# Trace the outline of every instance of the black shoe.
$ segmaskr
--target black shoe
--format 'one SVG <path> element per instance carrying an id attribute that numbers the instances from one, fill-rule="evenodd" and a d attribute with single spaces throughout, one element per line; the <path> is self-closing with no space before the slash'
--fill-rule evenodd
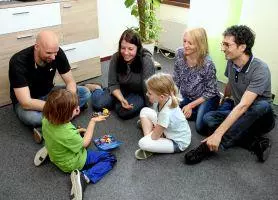
<path id="1" fill-rule="evenodd" d="M 87 183 L 85 178 L 83 174 L 78 170 L 74 170 L 73 172 L 72 170 L 71 177 L 72 186 L 71 193 L 71 199 L 78 200 L 82 200 L 83 198 L 83 193 L 88 183 Z"/>
<path id="2" fill-rule="evenodd" d="M 268 138 L 260 137 L 256 139 L 252 145 L 251 150 L 252 151 L 254 152 L 260 162 L 264 162 L 269 156 L 271 148 L 271 143 L 269 139 Z"/>
<path id="3" fill-rule="evenodd" d="M 194 149 L 186 153 L 184 157 L 185 161 L 186 164 L 191 165 L 196 164 L 202 161 L 203 159 L 208 157 L 212 155 L 214 153 L 212 152 L 211 152 L 206 144 L 207 143 L 202 143 L 201 145 Z"/>

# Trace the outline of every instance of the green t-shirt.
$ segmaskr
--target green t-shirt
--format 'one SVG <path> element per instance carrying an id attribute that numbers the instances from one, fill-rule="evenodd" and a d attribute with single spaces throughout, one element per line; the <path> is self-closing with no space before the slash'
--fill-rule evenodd
<path id="1" fill-rule="evenodd" d="M 45 141 L 45 147 L 47 148 L 49 156 L 51 161 L 63 171 L 66 172 L 70 172 L 76 169 L 81 170 L 85 164 L 87 156 L 87 152 L 83 145 L 83 139 L 80 135 L 75 126 L 70 122 L 65 124 L 57 125 L 52 124 L 45 118 L 43 118 L 42 123 L 42 129 L 43 137 Z"/>

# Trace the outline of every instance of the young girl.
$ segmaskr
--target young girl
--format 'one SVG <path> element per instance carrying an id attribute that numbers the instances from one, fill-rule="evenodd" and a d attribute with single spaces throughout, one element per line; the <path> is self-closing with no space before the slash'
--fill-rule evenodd
<path id="1" fill-rule="evenodd" d="M 85 150 L 90 145 L 94 129 L 96 122 L 105 120 L 104 116 L 92 117 L 82 139 L 77 129 L 70 121 L 74 117 L 79 114 L 78 99 L 76 95 L 65 89 L 59 89 L 51 92 L 48 97 L 45 105 L 43 109 L 42 131 L 45 142 L 45 146 L 48 152 L 51 161 L 64 172 L 71 172 L 71 180 L 72 184 L 71 195 L 73 195 L 74 199 L 82 199 L 83 194 L 86 184 L 90 182 L 95 183 L 101 179 L 107 172 L 111 170 L 117 159 L 111 154 L 109 152 Z"/>
<path id="2" fill-rule="evenodd" d="M 191 131 L 187 121 L 179 106 L 179 100 L 177 97 L 178 91 L 176 86 L 170 74 L 159 73 L 152 76 L 146 80 L 147 90 L 147 95 L 151 103 L 153 103 L 153 109 L 146 107 L 141 110 L 140 114 L 140 118 L 144 136 L 143 138 L 139 140 L 138 144 L 140 148 L 135 153 L 135 157 L 138 159 L 144 159 L 150 156 L 154 153 L 172 153 L 184 151 L 189 145 L 191 141 Z"/>

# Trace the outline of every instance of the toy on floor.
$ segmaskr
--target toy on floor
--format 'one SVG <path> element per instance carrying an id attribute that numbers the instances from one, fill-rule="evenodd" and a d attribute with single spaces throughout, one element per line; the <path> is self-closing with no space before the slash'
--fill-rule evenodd
<path id="1" fill-rule="evenodd" d="M 99 150 L 103 150 L 104 151 L 113 149 L 119 147 L 122 143 L 121 141 L 117 141 L 112 135 L 105 135 L 102 137 L 100 137 L 94 140 L 94 142 L 96 146 Z"/>
<path id="2" fill-rule="evenodd" d="M 101 116 L 101 115 L 105 116 L 109 116 L 110 115 L 110 111 L 106 108 L 105 109 L 104 107 L 102 112 L 93 112 L 93 117 Z"/>

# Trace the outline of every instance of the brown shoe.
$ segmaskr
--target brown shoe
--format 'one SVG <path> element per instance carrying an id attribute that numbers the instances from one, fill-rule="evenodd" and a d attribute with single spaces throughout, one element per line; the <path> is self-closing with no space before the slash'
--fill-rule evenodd
<path id="1" fill-rule="evenodd" d="M 36 143 L 40 144 L 41 143 L 43 139 L 41 134 L 38 129 L 34 128 L 33 129 L 33 137 Z"/>
<path id="2" fill-rule="evenodd" d="M 90 83 L 83 85 L 86 87 L 92 92 L 97 89 L 102 89 L 102 84 L 100 83 Z"/>

